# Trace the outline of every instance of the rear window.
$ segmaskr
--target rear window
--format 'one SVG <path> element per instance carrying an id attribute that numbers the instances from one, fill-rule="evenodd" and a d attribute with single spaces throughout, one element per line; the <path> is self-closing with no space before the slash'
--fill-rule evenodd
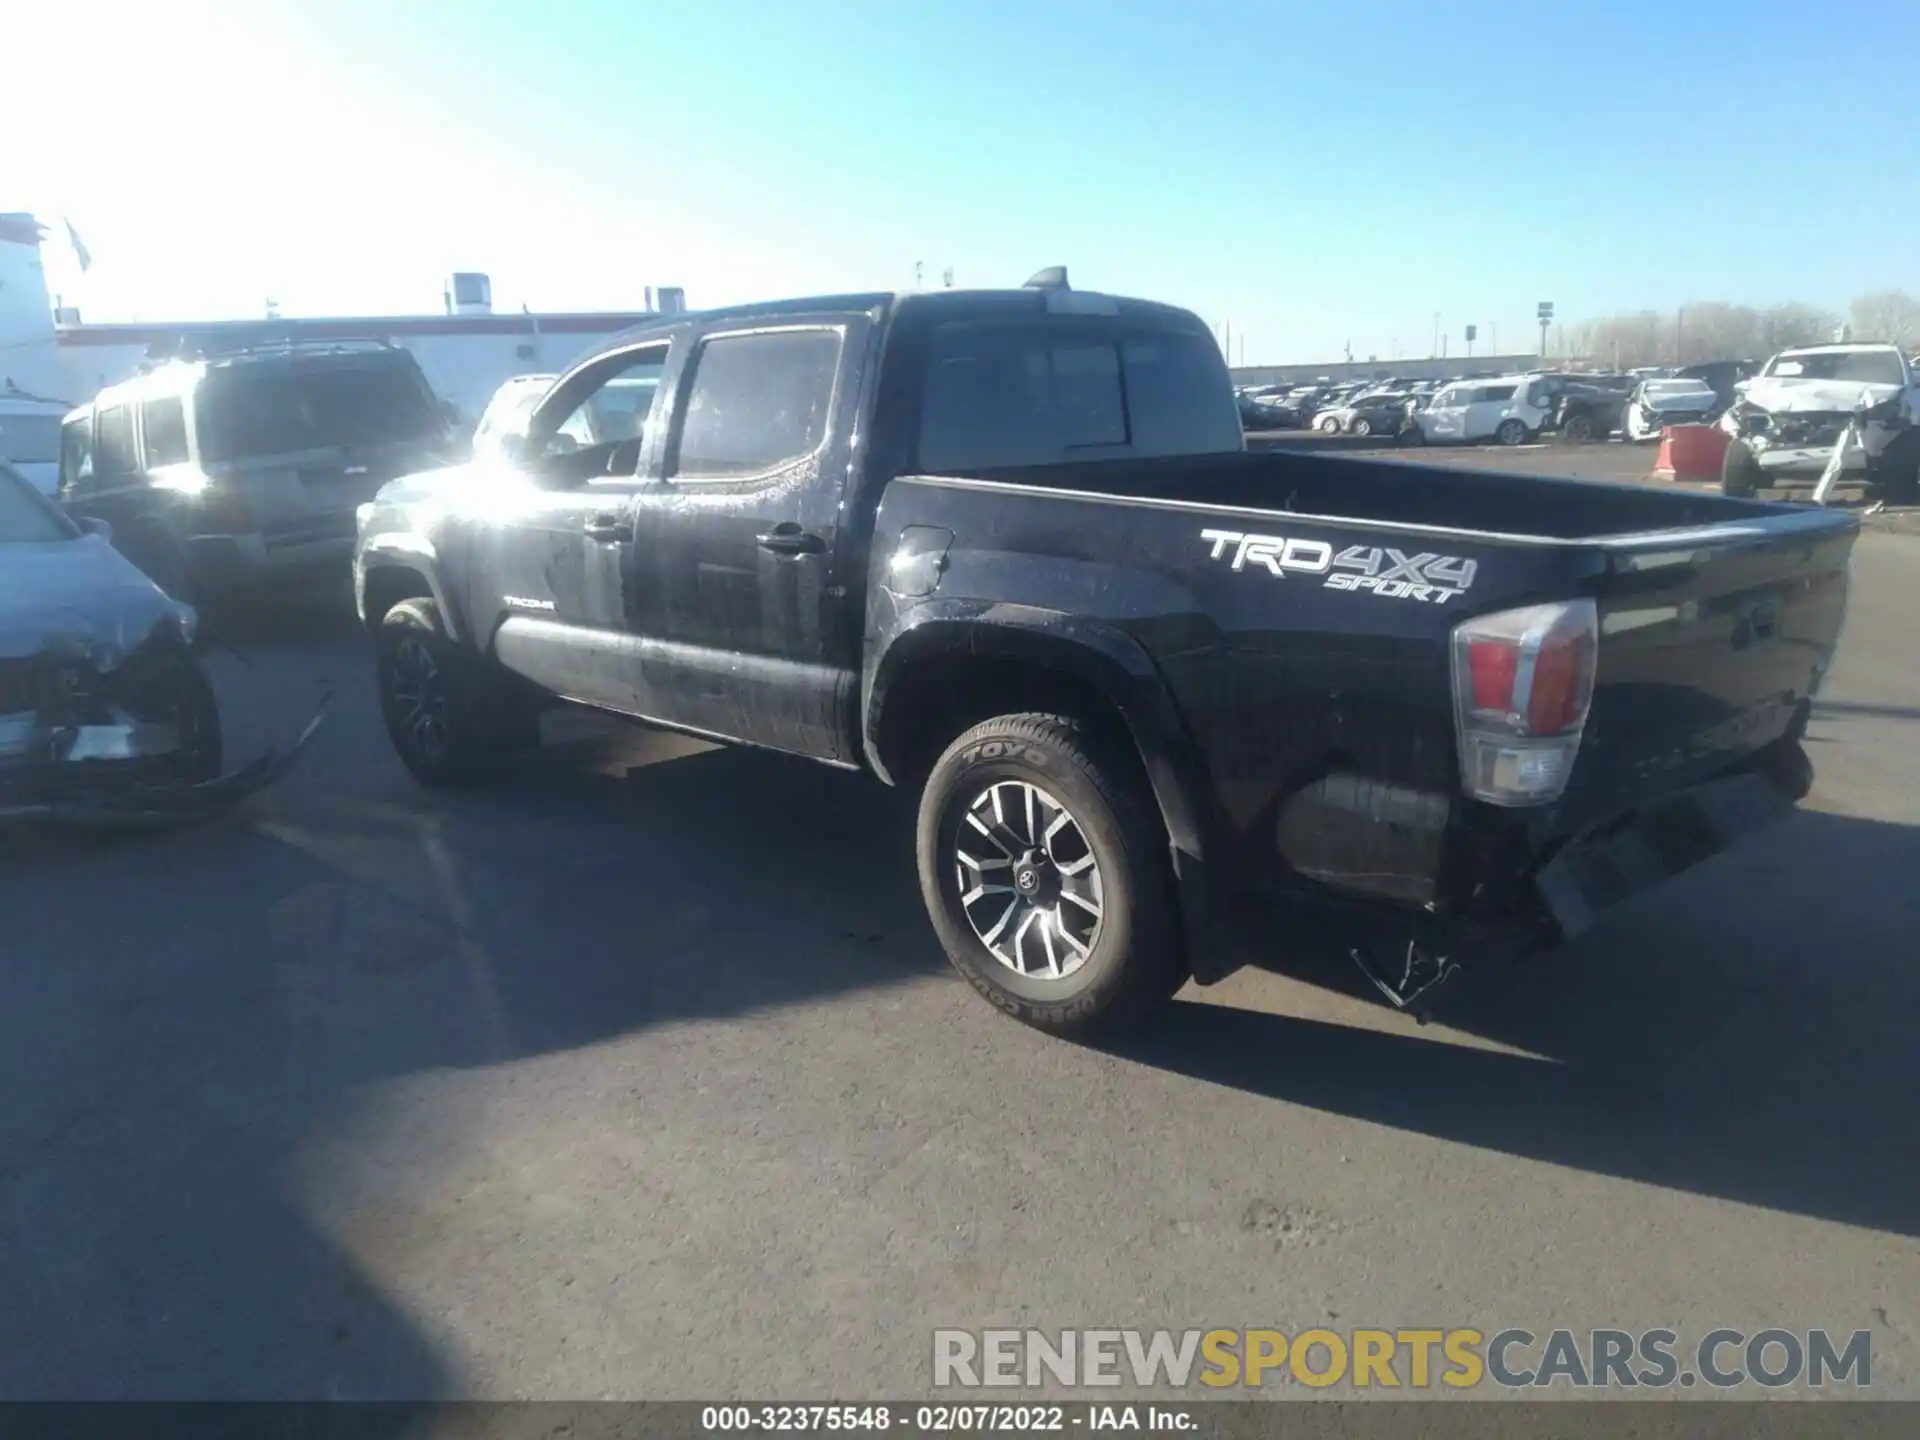
<path id="1" fill-rule="evenodd" d="M 45 543 L 70 539 L 74 534 L 57 510 L 46 503 L 32 487 L 8 467 L 0 464 L 0 544 Z"/>
<path id="2" fill-rule="evenodd" d="M 934 329 L 922 397 L 918 466 L 927 471 L 962 471 L 1128 455 L 1144 457 L 1218 453 L 1242 449 L 1242 427 L 1226 366 L 1210 337 L 1173 330 L 1114 335 L 1108 327 L 1080 330 L 1058 325 L 954 322 Z"/>
<path id="3" fill-rule="evenodd" d="M 237 370 L 211 372 L 200 386 L 197 411 L 202 457 L 209 461 L 245 460 L 313 449 L 435 442 L 444 438 L 445 422 L 419 374 L 402 366 L 361 366 L 272 373 Z"/>
<path id="4" fill-rule="evenodd" d="M 60 417 L 56 415 L 0 415 L 0 459 L 19 464 L 40 464 L 53 462 L 58 457 L 60 424 Z"/>

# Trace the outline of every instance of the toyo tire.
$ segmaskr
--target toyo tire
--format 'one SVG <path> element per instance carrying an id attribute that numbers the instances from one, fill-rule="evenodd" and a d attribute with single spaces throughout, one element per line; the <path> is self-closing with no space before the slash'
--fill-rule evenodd
<path id="1" fill-rule="evenodd" d="M 953 966 L 993 1005 L 1027 1024 L 1058 1035 L 1084 1037 L 1120 1028 L 1162 1008 L 1187 977 L 1166 838 L 1146 786 L 1121 759 L 1104 757 L 1076 719 L 1029 712 L 978 723 L 951 744 L 929 772 L 920 801 L 916 849 L 923 899 L 935 930 Z"/>

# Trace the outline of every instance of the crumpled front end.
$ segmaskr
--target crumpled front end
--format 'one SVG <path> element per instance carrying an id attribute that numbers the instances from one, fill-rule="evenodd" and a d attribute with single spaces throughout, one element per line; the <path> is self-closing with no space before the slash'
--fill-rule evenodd
<path id="1" fill-rule="evenodd" d="M 276 780 L 294 763 L 323 718 L 317 714 L 293 747 L 268 753 L 239 771 L 223 775 L 219 714 L 211 688 L 180 634 L 162 630 L 129 654 L 76 641 L 53 641 L 37 654 L 0 658 L 0 821 L 34 820 L 122 828 L 185 823 L 217 814 Z"/>
<path id="2" fill-rule="evenodd" d="M 1816 476 L 1832 466 L 1837 456 L 1840 471 L 1855 472 L 1865 469 L 1899 427 L 1884 404 L 1867 410 L 1798 409 L 1775 412 L 1743 400 L 1725 415 L 1721 427 L 1748 445 L 1762 468 L 1772 472 L 1802 472 Z"/>

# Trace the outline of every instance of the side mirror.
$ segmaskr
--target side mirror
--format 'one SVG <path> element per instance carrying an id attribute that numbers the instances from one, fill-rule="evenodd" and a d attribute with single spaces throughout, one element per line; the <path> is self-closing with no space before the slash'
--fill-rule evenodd
<path id="1" fill-rule="evenodd" d="M 522 463 L 531 458 L 530 447 L 525 435 L 517 432 L 510 432 L 499 435 L 493 442 L 493 447 L 502 458 L 514 463 Z"/>
<path id="2" fill-rule="evenodd" d="M 95 517 L 86 517 L 79 520 L 78 524 L 84 533 L 99 537 L 111 543 L 113 535 L 113 528 L 109 521 Z"/>

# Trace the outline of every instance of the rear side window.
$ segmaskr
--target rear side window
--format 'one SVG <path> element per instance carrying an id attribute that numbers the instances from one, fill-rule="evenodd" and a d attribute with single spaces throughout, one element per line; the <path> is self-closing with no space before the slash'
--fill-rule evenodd
<path id="1" fill-rule="evenodd" d="M 96 420 L 94 465 L 97 479 L 104 482 L 136 474 L 139 468 L 134 444 L 132 410 L 124 405 L 113 405 L 99 411 Z"/>
<path id="2" fill-rule="evenodd" d="M 167 397 L 143 403 L 141 420 L 146 462 L 150 468 L 178 464 L 188 460 L 188 447 L 183 403 L 178 397 Z"/>
<path id="3" fill-rule="evenodd" d="M 1514 397 L 1518 387 L 1513 385 L 1483 387 L 1477 392 L 1476 401 L 1481 402 L 1502 402 L 1510 400 Z"/>
<path id="4" fill-rule="evenodd" d="M 729 479 L 768 471 L 811 455 L 825 439 L 841 347 L 840 331 L 817 328 L 711 337 L 702 344 L 697 355 L 671 473 L 681 478 Z"/>
<path id="5" fill-rule="evenodd" d="M 965 471 L 1131 454 L 1141 456 L 1218 453 L 1242 448 L 1242 430 L 1231 382 L 1217 349 L 1208 338 L 1172 331 L 1121 336 L 1031 324 L 955 322 L 934 330 L 922 396 L 918 466 L 927 471 Z"/>
<path id="6" fill-rule="evenodd" d="M 83 486 L 92 480 L 93 471 L 92 416 L 88 415 L 68 422 L 63 426 L 61 438 L 60 463 L 60 478 L 63 486 Z"/>

